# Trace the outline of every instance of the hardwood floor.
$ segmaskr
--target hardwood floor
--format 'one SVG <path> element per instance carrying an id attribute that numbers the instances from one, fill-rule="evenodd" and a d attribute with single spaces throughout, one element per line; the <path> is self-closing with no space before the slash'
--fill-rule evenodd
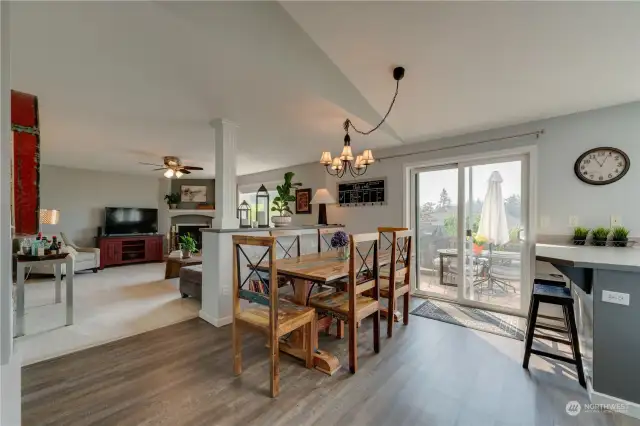
<path id="1" fill-rule="evenodd" d="M 331 377 L 307 368 L 291 357 L 281 354 L 281 394 L 276 400 L 269 397 L 269 361 L 265 340 L 257 334 L 246 334 L 243 344 L 243 375 L 234 377 L 230 327 L 218 329 L 199 319 L 195 319 L 105 345 L 23 368 L 23 421 L 24 425 L 316 425 L 462 425 L 484 426 L 619 425 L 638 426 L 640 422 L 625 416 L 599 413 L 582 413 L 573 418 L 565 413 L 568 401 L 588 402 L 586 392 L 578 385 L 573 368 L 532 357 L 529 372 L 521 367 L 523 342 L 411 315 L 409 327 L 397 325 L 392 339 L 381 336 L 381 354 L 373 355 L 370 321 L 365 320 L 359 331 L 359 370 L 355 376 L 348 373 L 347 339 L 339 340 L 321 333 L 320 346 L 338 355 L 344 367 Z"/>

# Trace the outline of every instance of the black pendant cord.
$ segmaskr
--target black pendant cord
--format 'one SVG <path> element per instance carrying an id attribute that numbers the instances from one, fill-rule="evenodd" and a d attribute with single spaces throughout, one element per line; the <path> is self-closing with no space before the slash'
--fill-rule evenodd
<path id="1" fill-rule="evenodd" d="M 385 122 L 391 111 L 395 103 L 398 94 L 399 88 L 399 78 L 396 81 L 396 87 L 394 95 L 390 105 L 386 113 L 380 122 L 373 128 L 368 131 L 362 131 L 356 128 L 350 120 L 346 119 L 343 126 L 345 131 L 348 133 L 350 127 L 359 134 L 364 135 L 368 135 L 375 131 Z"/>

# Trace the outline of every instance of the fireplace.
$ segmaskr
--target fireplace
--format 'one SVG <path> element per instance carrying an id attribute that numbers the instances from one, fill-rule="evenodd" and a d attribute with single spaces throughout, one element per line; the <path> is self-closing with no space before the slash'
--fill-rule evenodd
<path id="1" fill-rule="evenodd" d="M 198 250 L 202 250 L 202 234 L 200 229 L 209 227 L 209 224 L 175 224 L 176 232 L 176 247 L 179 247 L 180 237 L 189 233 L 194 240 L 196 240 L 196 246 Z"/>

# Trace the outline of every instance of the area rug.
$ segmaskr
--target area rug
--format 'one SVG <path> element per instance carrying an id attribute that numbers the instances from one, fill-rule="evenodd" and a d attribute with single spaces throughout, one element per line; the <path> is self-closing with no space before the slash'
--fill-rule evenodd
<path id="1" fill-rule="evenodd" d="M 515 316 L 493 312 L 482 309 L 462 306 L 457 304 L 447 302 L 433 299 L 429 299 L 412 311 L 411 314 L 452 324 L 519 340 L 524 340 L 524 320 Z"/>

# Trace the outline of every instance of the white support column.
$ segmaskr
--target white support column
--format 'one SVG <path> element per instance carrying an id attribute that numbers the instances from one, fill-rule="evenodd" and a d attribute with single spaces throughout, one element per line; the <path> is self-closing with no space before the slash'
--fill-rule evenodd
<path id="1" fill-rule="evenodd" d="M 218 232 L 203 232 L 202 308 L 199 313 L 199 317 L 219 328 L 232 322 L 232 298 L 231 294 L 232 284 L 232 233 Z M 237 124 L 223 119 L 214 119 L 210 124 L 214 130 L 215 142 L 215 215 L 212 225 L 213 229 L 232 229 L 239 227 L 239 221 L 236 217 L 237 202 L 236 167 L 236 158 Z"/>
<path id="2" fill-rule="evenodd" d="M 159 178 L 158 193 L 158 207 L 159 211 L 158 218 L 158 233 L 165 235 L 164 236 L 163 240 L 163 253 L 167 253 L 168 247 L 168 237 L 170 233 L 171 223 L 171 218 L 169 215 L 169 208 L 164 198 L 166 194 L 171 193 L 171 179 L 163 177 Z"/>
<path id="3" fill-rule="evenodd" d="M 237 194 L 236 157 L 237 130 L 238 126 L 233 122 L 223 119 L 213 119 L 210 124 L 214 130 L 215 150 L 215 208 L 216 212 L 212 227 L 222 229 L 237 228 L 239 225 L 239 221 L 236 216 L 237 202 L 236 203 Z"/>
<path id="4" fill-rule="evenodd" d="M 0 360 L 0 426 L 16 426 L 21 424 L 21 356 L 18 349 L 13 344 L 13 315 L 11 243 L 12 234 L 11 227 L 11 213 L 10 204 L 11 196 L 10 171 L 12 155 L 10 113 L 10 59 L 9 2 L 0 1 L 0 207 Z"/>

